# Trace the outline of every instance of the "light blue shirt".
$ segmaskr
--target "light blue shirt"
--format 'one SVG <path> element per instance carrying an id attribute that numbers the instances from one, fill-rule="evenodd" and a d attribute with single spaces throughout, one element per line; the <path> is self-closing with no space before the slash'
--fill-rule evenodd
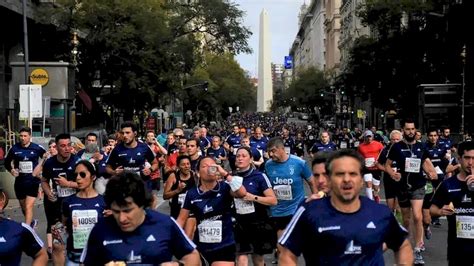
<path id="1" fill-rule="evenodd" d="M 312 175 L 310 168 L 304 160 L 291 154 L 286 162 L 276 162 L 270 159 L 265 165 L 266 173 L 271 183 L 277 197 L 278 201 L 277 205 L 270 208 L 272 217 L 276 217 L 289 216 L 294 214 L 302 201 L 304 200 L 304 188 L 303 179 L 309 180 Z"/>

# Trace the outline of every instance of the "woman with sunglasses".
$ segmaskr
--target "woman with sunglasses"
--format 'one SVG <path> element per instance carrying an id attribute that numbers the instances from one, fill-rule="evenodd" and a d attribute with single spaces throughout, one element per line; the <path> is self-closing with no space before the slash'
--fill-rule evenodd
<path id="1" fill-rule="evenodd" d="M 251 148 L 244 146 L 237 149 L 236 160 L 236 166 L 237 170 L 235 175 L 243 177 L 243 185 L 247 192 L 243 199 L 234 198 L 234 204 L 236 211 L 236 223 L 234 231 L 237 245 L 237 265 L 248 265 L 248 255 L 252 255 L 253 265 L 263 266 L 265 264 L 263 254 L 271 254 L 276 246 L 276 235 L 274 230 L 271 225 L 267 212 L 268 206 L 272 206 L 277 204 L 277 200 L 269 180 L 266 175 L 257 170 L 253 164 L 253 158 Z"/>
<path id="2" fill-rule="evenodd" d="M 67 254 L 67 265 L 79 265 L 82 251 L 87 244 L 89 233 L 97 222 L 104 217 L 106 205 L 103 196 L 98 193 L 94 188 L 94 182 L 96 179 L 96 170 L 93 164 L 86 160 L 80 160 L 76 165 L 74 174 L 77 185 L 77 193 L 64 199 L 62 207 L 63 220 L 63 224 L 66 225 L 66 229 L 68 234 L 66 246 Z M 54 235 L 58 238 L 58 233 Z"/>
<path id="3" fill-rule="evenodd" d="M 177 159 L 178 170 L 170 174 L 165 184 L 163 196 L 165 200 L 170 200 L 170 214 L 173 218 L 177 219 L 188 190 L 196 185 L 195 173 L 191 169 L 191 158 L 186 155 L 180 155 Z"/>

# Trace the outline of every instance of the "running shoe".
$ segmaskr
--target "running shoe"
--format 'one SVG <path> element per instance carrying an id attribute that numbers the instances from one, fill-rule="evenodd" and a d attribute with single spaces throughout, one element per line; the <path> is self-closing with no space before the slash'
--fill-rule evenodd
<path id="1" fill-rule="evenodd" d="M 432 232 L 430 228 L 430 226 L 428 226 L 424 229 L 424 233 L 427 240 L 430 240 L 432 236 Z"/>
<path id="2" fill-rule="evenodd" d="M 424 265 L 425 263 L 425 262 L 421 253 L 423 252 L 419 249 L 421 248 L 415 248 L 414 251 L 414 264 L 417 265 Z"/>

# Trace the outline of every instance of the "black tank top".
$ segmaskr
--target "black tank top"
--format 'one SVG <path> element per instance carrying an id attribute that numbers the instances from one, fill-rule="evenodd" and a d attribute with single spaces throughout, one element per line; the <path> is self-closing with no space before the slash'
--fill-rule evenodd
<path id="1" fill-rule="evenodd" d="M 171 198 L 170 203 L 170 214 L 175 220 L 178 216 L 186 194 L 188 190 L 195 186 L 196 182 L 195 175 L 193 171 L 191 171 L 190 176 L 190 178 L 186 180 L 181 180 L 180 174 L 179 170 L 175 172 L 176 182 L 172 185 L 171 190 L 175 190 L 178 188 L 179 184 L 180 181 L 185 183 L 186 187 L 178 194 Z"/>

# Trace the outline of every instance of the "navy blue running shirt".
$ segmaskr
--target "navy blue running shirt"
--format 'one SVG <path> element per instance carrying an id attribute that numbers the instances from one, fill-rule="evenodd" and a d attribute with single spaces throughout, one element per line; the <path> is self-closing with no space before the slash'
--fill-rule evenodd
<path id="1" fill-rule="evenodd" d="M 111 261 L 120 262 L 124 262 L 128 264 L 143 264 L 158 265 L 162 263 L 172 261 L 173 256 L 179 259 L 192 252 L 196 246 L 185 234 L 172 217 L 150 210 L 145 210 L 146 214 L 144 222 L 132 233 L 122 231 L 118 226 L 116 220 L 112 217 L 108 217 L 97 223 L 91 232 L 88 241 L 88 245 L 84 249 L 80 260 L 86 265 L 103 265 Z"/>
<path id="2" fill-rule="evenodd" d="M 28 256 L 33 257 L 40 251 L 43 246 L 43 243 L 40 238 L 31 227 L 23 223 L 21 224 L 11 220 L 0 218 L 0 265 L 7 266 L 20 265 L 22 254 L 24 251 Z"/>
<path id="3" fill-rule="evenodd" d="M 141 176 L 143 176 L 140 172 L 144 169 L 145 161 L 152 163 L 155 158 L 155 155 L 148 145 L 141 142 L 137 142 L 137 146 L 134 148 L 126 148 L 122 142 L 114 148 L 111 153 L 107 161 L 107 165 L 111 165 L 113 169 L 114 169 L 120 166 L 124 167 L 124 170 L 135 172 Z"/>
<path id="4" fill-rule="evenodd" d="M 386 243 L 388 248 L 397 251 L 407 237 L 407 231 L 401 227 L 387 206 L 379 204 L 365 197 L 360 197 L 361 203 L 360 209 L 353 213 L 341 213 L 331 205 L 330 197 L 319 200 L 315 200 L 305 204 L 298 209 L 279 241 L 280 244 L 288 249 L 296 256 L 303 254 L 306 265 L 384 265 L 383 250 L 383 243 Z"/>

